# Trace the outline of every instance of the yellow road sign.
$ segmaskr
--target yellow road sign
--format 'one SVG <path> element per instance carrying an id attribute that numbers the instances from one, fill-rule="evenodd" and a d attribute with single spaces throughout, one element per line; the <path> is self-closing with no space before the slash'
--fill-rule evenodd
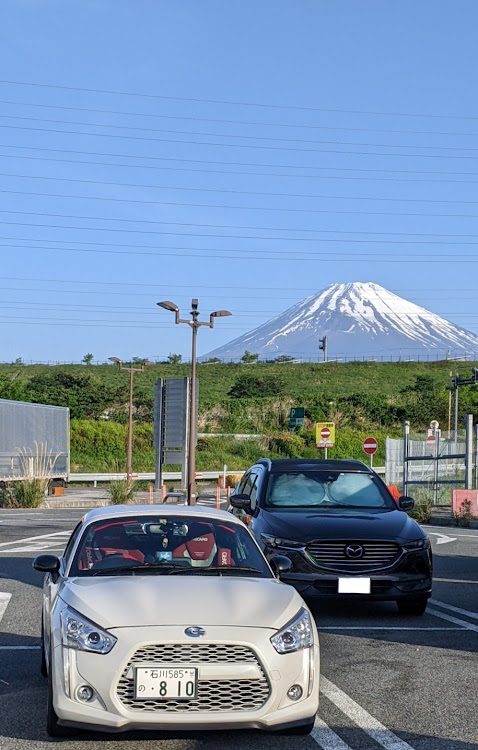
<path id="1" fill-rule="evenodd" d="M 325 448 L 334 447 L 335 443 L 335 422 L 325 422 L 323 423 L 316 423 L 316 447 L 321 448 Z"/>

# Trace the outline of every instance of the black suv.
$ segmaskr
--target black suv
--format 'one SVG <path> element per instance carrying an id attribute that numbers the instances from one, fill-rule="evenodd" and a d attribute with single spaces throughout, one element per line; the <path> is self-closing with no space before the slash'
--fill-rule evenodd
<path id="1" fill-rule="evenodd" d="M 281 580 L 294 586 L 304 597 L 367 598 L 378 600 L 395 600 L 402 614 L 421 615 L 425 611 L 432 587 L 432 557 L 429 539 L 421 527 L 404 512 L 413 507 L 414 501 L 406 496 L 395 500 L 380 477 L 362 462 L 353 460 L 312 460 L 300 459 L 280 460 L 260 459 L 246 471 L 230 500 L 232 511 L 246 522 L 268 558 L 280 553 L 290 559 L 292 567 L 281 574 Z"/>

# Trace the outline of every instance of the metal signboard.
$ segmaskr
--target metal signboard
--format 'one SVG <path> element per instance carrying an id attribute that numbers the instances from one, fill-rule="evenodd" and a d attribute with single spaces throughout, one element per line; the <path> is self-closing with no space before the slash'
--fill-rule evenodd
<path id="1" fill-rule="evenodd" d="M 294 407 L 290 409 L 289 422 L 289 429 L 292 430 L 297 426 L 305 423 L 305 407 Z"/>
<path id="2" fill-rule="evenodd" d="M 190 378 L 169 378 L 155 381 L 154 416 L 154 425 L 153 438 L 156 455 L 156 477 L 155 486 L 159 489 L 162 484 L 162 470 L 163 464 L 181 464 L 182 486 L 186 487 L 186 476 L 188 456 L 189 419 L 190 389 Z M 197 423 L 198 401 L 198 383 L 196 380 L 196 425 Z"/>
<path id="3" fill-rule="evenodd" d="M 325 448 L 334 447 L 335 443 L 335 422 L 326 422 L 324 423 L 316 423 L 316 448 Z"/>

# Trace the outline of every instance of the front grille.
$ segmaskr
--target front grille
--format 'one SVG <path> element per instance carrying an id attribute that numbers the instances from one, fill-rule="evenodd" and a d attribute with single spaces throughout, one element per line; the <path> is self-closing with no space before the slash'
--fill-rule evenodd
<path id="1" fill-rule="evenodd" d="M 146 712 L 167 713 L 228 712 L 252 711 L 260 709 L 269 698 L 270 690 L 268 682 L 258 658 L 252 650 L 246 647 L 226 644 L 154 644 L 137 650 L 125 668 L 117 686 L 117 695 L 124 706 L 131 710 Z M 135 664 L 186 664 L 192 666 L 202 663 L 226 664 L 243 663 L 254 663 L 259 669 L 261 676 L 258 680 L 244 679 L 198 680 L 198 693 L 196 699 L 190 701 L 153 699 L 135 700 L 133 668 Z"/>
<path id="2" fill-rule="evenodd" d="M 397 557 L 399 553 L 399 547 L 397 543 L 384 541 L 357 541 L 315 540 L 307 545 L 306 551 L 316 564 L 328 569 L 347 572 L 358 572 L 368 570 L 375 570 L 391 564 Z M 346 548 L 350 545 L 359 545 L 364 549 L 361 558 L 351 558 L 346 555 Z"/>

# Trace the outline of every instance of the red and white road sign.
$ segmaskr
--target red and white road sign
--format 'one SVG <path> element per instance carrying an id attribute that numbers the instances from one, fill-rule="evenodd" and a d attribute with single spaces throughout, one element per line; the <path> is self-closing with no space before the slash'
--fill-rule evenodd
<path id="1" fill-rule="evenodd" d="M 329 438 L 331 433 L 329 428 L 325 427 L 323 427 L 320 432 L 320 434 L 321 438 L 325 440 Z"/>
<path id="2" fill-rule="evenodd" d="M 434 450 L 436 446 L 436 439 L 435 435 L 432 434 L 427 437 L 425 441 L 426 445 L 428 449 Z"/>
<path id="3" fill-rule="evenodd" d="M 378 446 L 376 439 L 372 437 L 368 437 L 363 441 L 363 445 L 362 446 L 365 453 L 369 455 L 373 455 L 377 450 Z"/>

